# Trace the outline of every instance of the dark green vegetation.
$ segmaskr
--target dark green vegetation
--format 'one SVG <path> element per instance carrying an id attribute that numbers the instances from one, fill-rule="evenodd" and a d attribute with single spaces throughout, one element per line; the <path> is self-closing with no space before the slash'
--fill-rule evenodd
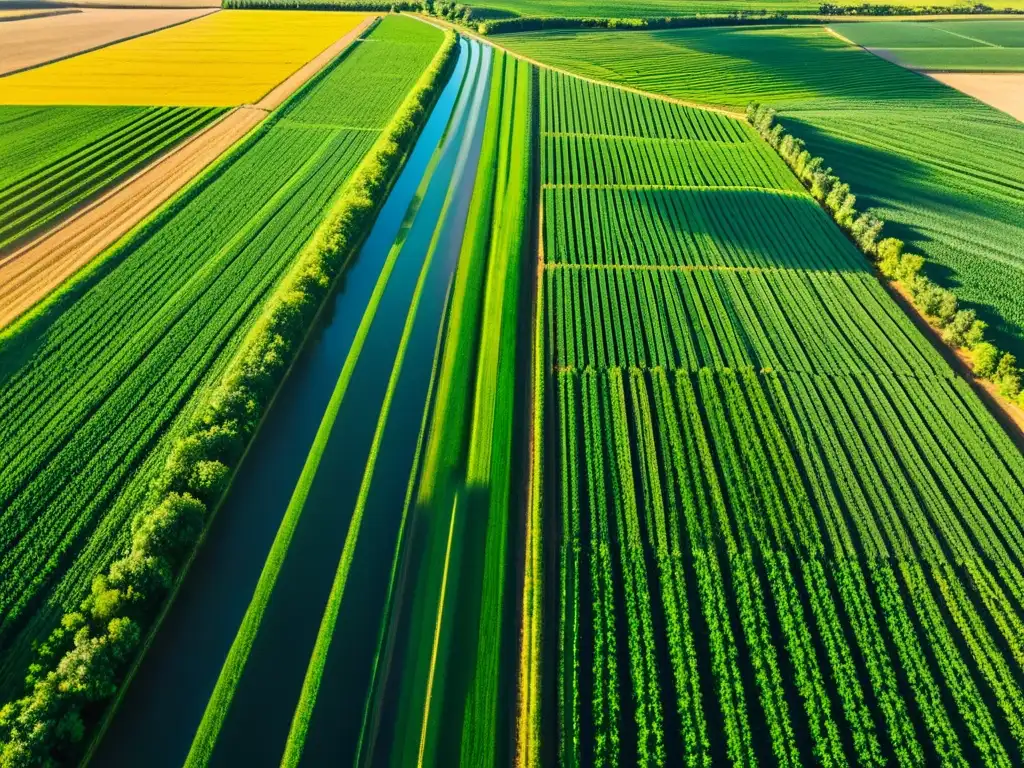
<path id="1" fill-rule="evenodd" d="M 122 177 L 201 128 L 224 111 L 215 108 L 57 107 L 0 106 L 0 133 L 3 137 L 3 149 L 0 153 L 0 252 L 56 220 L 77 205 L 116 183 Z"/>
<path id="2" fill-rule="evenodd" d="M 832 29 L 860 46 L 881 52 L 904 67 L 927 70 L 952 71 L 1024 71 L 1024 21 L 958 21 L 942 23 L 936 22 L 919 23 L 875 22 L 832 25 Z"/>
<path id="3" fill-rule="evenodd" d="M 889 222 L 886 232 L 927 257 L 926 275 L 950 289 L 990 325 L 990 333 L 999 347 L 1024 354 L 1024 302 L 1018 289 L 1024 279 L 1024 224 L 1019 213 L 1024 205 L 1024 126 L 1012 118 L 943 85 L 846 44 L 819 28 L 784 27 L 769 29 L 718 29 L 652 32 L 543 33 L 503 36 L 500 43 L 531 57 L 590 77 L 607 79 L 683 99 L 741 110 L 752 100 L 775 106 L 786 129 L 803 138 L 812 154 L 823 157 L 860 196 L 860 205 Z"/>
<path id="4" fill-rule="evenodd" d="M 1 639 L 5 653 L 5 694 L 15 693 L 31 642 L 45 638 L 65 610 L 64 629 L 53 633 L 38 666 L 30 671 L 31 695 L 4 709 L 0 727 L 5 759 L 18 766 L 46 754 L 65 757 L 111 695 L 178 566 L 187 558 L 242 449 L 254 431 L 323 297 L 374 213 L 426 113 L 433 94 L 424 88 L 399 116 L 394 113 L 439 48 L 443 33 L 407 19 L 388 19 L 272 116 L 260 131 L 182 193 L 151 225 L 123 243 L 87 293 L 44 328 L 25 329 L 19 356 L 9 356 L 0 393 L 5 471 L 0 486 L 3 582 Z M 373 78 L 373 90 L 352 85 Z"/>
<path id="5" fill-rule="evenodd" d="M 782 177 L 783 161 L 760 150 L 754 131 L 726 117 L 652 101 L 643 109 L 630 94 L 541 71 L 541 137 L 569 147 L 600 125 L 605 152 L 547 150 L 542 157 L 544 252 L 544 363 L 543 476 L 534 476 L 534 498 L 544 499 L 545 566 L 527 561 L 525 625 L 544 613 L 537 653 L 527 653 L 523 678 L 543 675 L 542 694 L 521 716 L 522 764 L 533 764 L 546 749 L 562 764 L 1017 765 L 1024 756 L 1022 520 L 1024 459 L 980 402 L 884 291 L 865 260 L 806 193 L 765 181 Z M 718 154 L 730 149 L 732 174 L 650 190 L 653 179 L 700 177 L 692 157 Z M 640 139 L 653 161 L 642 171 L 629 159 Z M 598 209 L 585 195 L 607 193 L 615 202 Z M 599 190 L 584 180 L 607 174 Z"/>

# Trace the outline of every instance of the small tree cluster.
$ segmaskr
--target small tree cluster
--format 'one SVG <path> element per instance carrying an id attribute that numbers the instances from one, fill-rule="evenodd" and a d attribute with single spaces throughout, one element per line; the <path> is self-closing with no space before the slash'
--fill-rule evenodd
<path id="1" fill-rule="evenodd" d="M 820 157 L 812 157 L 803 140 L 788 134 L 776 120 L 776 111 L 765 105 L 750 103 L 746 110 L 746 120 L 779 154 L 792 169 L 811 194 L 857 244 L 863 253 L 874 260 L 881 274 L 903 286 L 909 294 L 916 308 L 942 331 L 942 338 L 949 346 L 971 350 L 975 376 L 993 381 L 1002 396 L 1017 400 L 1023 407 L 1022 372 L 1011 353 L 1003 353 L 984 339 L 986 324 L 970 309 L 959 309 L 955 293 L 936 284 L 920 273 L 925 263 L 923 256 L 904 252 L 904 242 L 895 238 L 879 239 L 885 222 L 871 214 L 856 212 L 856 198 L 849 186 L 838 178 Z"/>

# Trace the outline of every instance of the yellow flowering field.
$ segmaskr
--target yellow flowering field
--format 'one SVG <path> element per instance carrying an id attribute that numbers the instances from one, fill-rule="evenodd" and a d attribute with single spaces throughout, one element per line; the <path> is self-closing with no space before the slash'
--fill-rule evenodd
<path id="1" fill-rule="evenodd" d="M 0 104 L 23 105 L 228 106 L 256 102 L 270 90 L 365 19 L 366 13 L 294 11 L 224 10 L 193 21 L 0 79 Z"/>

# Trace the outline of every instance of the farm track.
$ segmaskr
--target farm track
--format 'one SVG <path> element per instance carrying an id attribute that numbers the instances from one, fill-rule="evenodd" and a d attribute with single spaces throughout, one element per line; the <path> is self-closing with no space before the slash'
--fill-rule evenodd
<path id="1" fill-rule="evenodd" d="M 62 223 L 6 257 L 0 258 L 0 330 L 29 310 L 75 273 L 87 265 L 168 200 L 257 125 L 314 75 L 356 41 L 378 17 L 371 16 L 274 88 L 256 104 L 239 107 L 126 180 Z"/>
<path id="2" fill-rule="evenodd" d="M 193 178 L 264 119 L 268 112 L 254 107 L 242 107 L 234 110 L 160 159 L 137 173 L 70 218 L 10 255 L 0 259 L 0 328 L 5 327 L 25 313 L 71 276 L 116 242 L 147 216 L 172 197 Z"/>

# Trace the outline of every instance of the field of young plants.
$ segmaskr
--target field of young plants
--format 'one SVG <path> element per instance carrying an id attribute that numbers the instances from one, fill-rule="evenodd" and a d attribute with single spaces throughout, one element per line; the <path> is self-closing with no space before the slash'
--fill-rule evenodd
<path id="1" fill-rule="evenodd" d="M 224 111 L 216 108 L 142 107 L 26 107 L 0 106 L 0 129 L 3 133 L 4 150 L 0 157 L 0 253 L 45 226 L 50 224 L 74 207 L 206 125 Z"/>
<path id="2" fill-rule="evenodd" d="M 951 289 L 990 325 L 990 333 L 1000 347 L 1024 355 L 1024 305 L 1016 288 L 1024 277 L 1024 222 L 1019 214 L 1024 198 L 1024 127 L 1020 122 L 948 87 L 847 44 L 818 27 L 775 27 L 759 29 L 721 27 L 708 29 L 641 32 L 545 32 L 498 36 L 497 41 L 517 52 L 588 77 L 607 79 L 647 91 L 740 111 L 752 100 L 778 108 L 785 128 L 805 141 L 810 152 L 824 159 L 860 198 L 860 207 L 872 210 L 888 223 L 885 234 L 898 237 L 926 257 L 928 276 Z M 999 22 L 947 22 L 943 28 L 960 29 L 959 24 L 981 24 L 985 35 Z M 1003 33 L 1012 37 L 1020 23 L 1011 20 Z"/>
<path id="3" fill-rule="evenodd" d="M 5 574 L 0 590 L 0 643 L 4 647 L 3 692 L 17 692 L 31 642 L 45 638 L 63 610 L 74 609 L 87 591 L 93 575 L 132 541 L 131 521 L 176 437 L 210 395 L 210 387 L 241 343 L 268 294 L 316 228 L 326 210 L 436 51 L 441 34 L 408 19 L 385 20 L 360 46 L 303 91 L 132 236 L 117 245 L 77 300 L 8 341 L 0 361 L 0 420 L 2 433 L 0 493 L 0 566 Z M 375 78 L 381 87 L 369 89 L 359 84 Z"/>
<path id="4" fill-rule="evenodd" d="M 941 23 L 878 22 L 835 24 L 829 26 L 832 30 L 855 43 L 893 60 L 905 67 L 924 70 L 998 72 L 1024 71 L 1024 21 L 960 21 Z"/>
<path id="5" fill-rule="evenodd" d="M 1022 755 L 1021 550 L 1022 457 L 993 418 L 885 292 L 862 257 L 806 194 L 765 180 L 784 177 L 782 162 L 760 150 L 757 136 L 732 118 L 652 101 L 639 110 L 634 96 L 542 70 L 540 105 L 542 142 L 564 142 L 567 150 L 542 155 L 544 234 L 541 345 L 545 373 L 536 404 L 543 412 L 543 471 L 534 477 L 534 497 L 545 500 L 538 530 L 555 568 L 527 574 L 526 610 L 541 615 L 539 641 L 527 642 L 521 678 L 544 681 L 521 715 L 521 747 L 528 759 L 543 755 L 562 764 L 858 764 L 1016 764 Z M 696 155 L 730 153 L 731 172 L 684 185 L 663 182 L 702 175 L 679 146 Z M 650 171 L 628 160 L 641 141 L 661 183 L 653 197 Z M 585 151 L 583 137 L 602 134 L 603 153 Z"/>

